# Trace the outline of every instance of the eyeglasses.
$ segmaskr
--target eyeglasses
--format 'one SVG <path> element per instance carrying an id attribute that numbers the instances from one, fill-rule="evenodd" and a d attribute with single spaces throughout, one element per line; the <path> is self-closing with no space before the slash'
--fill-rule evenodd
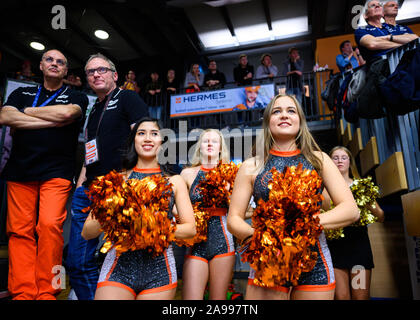
<path id="1" fill-rule="evenodd" d="M 349 160 L 349 157 L 347 156 L 338 157 L 340 156 L 335 156 L 331 158 L 333 159 L 331 160 L 338 161 L 341 159 L 343 161 Z"/>
<path id="2" fill-rule="evenodd" d="M 67 64 L 67 62 L 65 60 L 61 59 L 54 59 L 53 57 L 47 56 L 49 57 L 45 57 L 44 60 L 45 61 L 48 63 L 53 63 L 55 61 L 57 65 L 62 66 L 66 66 Z"/>
<path id="3" fill-rule="evenodd" d="M 379 3 L 374 4 L 376 3 L 369 5 L 368 4 L 368 8 L 371 8 L 382 7 L 382 5 L 383 4 Z"/>
<path id="4" fill-rule="evenodd" d="M 105 67 L 97 67 L 99 68 L 91 69 L 87 69 L 86 71 L 86 75 L 88 76 L 92 76 L 96 73 L 94 72 L 98 72 L 98 74 L 104 74 L 109 71 L 115 72 L 115 70 Z"/>

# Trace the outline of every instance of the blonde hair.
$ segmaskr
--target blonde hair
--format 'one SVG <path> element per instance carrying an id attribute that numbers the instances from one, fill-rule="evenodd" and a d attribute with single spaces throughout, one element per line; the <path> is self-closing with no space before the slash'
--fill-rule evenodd
<path id="1" fill-rule="evenodd" d="M 269 124 L 273 107 L 278 98 L 287 97 L 293 100 L 294 104 L 295 104 L 300 121 L 300 126 L 299 131 L 295 139 L 295 142 L 302 155 L 309 161 L 318 173 L 320 173 L 322 169 L 322 160 L 315 155 L 315 151 L 322 152 L 309 130 L 303 110 L 300 104 L 294 95 L 278 94 L 270 101 L 264 111 L 262 125 L 262 133 L 257 137 L 256 142 L 252 151 L 252 156 L 256 156 L 256 171 L 260 173 L 268 160 L 269 155 L 274 143 L 274 139 L 270 130 Z M 257 154 L 256 149 L 258 145 L 263 146 L 263 157 L 261 154 Z"/>
<path id="2" fill-rule="evenodd" d="M 112 72 L 116 72 L 116 67 L 114 63 L 108 58 L 104 55 L 100 53 L 95 53 L 97 54 L 90 55 L 90 56 L 87 61 L 84 68 L 85 70 L 86 71 L 88 63 L 92 60 L 96 58 L 102 59 L 102 60 L 106 61 L 109 65 Z"/>
<path id="3" fill-rule="evenodd" d="M 354 157 L 349 149 L 343 146 L 334 146 L 329 153 L 330 158 L 332 158 L 332 154 L 336 151 L 338 150 L 342 150 L 346 152 L 350 160 L 349 177 L 353 179 L 360 179 L 360 175 L 357 169 L 357 168 Z"/>
<path id="4" fill-rule="evenodd" d="M 200 135 L 197 143 L 195 146 L 195 148 L 191 163 L 192 168 L 193 167 L 201 165 L 201 145 L 204 135 L 209 132 L 213 132 L 217 133 L 220 138 L 220 145 L 219 160 L 221 160 L 223 164 L 224 163 L 228 163 L 230 160 L 230 153 L 222 133 L 219 130 L 215 129 L 205 129 Z"/>

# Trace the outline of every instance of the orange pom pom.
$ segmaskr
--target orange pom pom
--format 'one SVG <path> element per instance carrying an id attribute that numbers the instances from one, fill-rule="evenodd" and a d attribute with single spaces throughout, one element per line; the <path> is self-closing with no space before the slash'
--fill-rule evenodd
<path id="1" fill-rule="evenodd" d="M 207 240 L 207 224 L 211 216 L 210 209 L 219 208 L 228 208 L 230 201 L 230 197 L 232 193 L 234 181 L 239 168 L 239 166 L 232 162 L 225 164 L 220 162 L 217 166 L 208 172 L 203 180 L 197 186 L 202 196 L 202 201 L 198 202 L 193 205 L 196 224 L 196 235 L 190 239 L 178 240 L 175 242 L 179 245 L 193 246 L 196 242 L 197 243 Z"/>
<path id="2" fill-rule="evenodd" d="M 272 180 L 268 183 L 269 193 L 269 200 L 266 202 L 260 199 L 252 217 L 252 221 L 255 231 L 251 239 L 248 250 L 242 255 L 242 260 L 249 262 L 251 267 L 256 270 L 254 283 L 260 286 L 271 287 L 284 285 L 288 283 L 296 286 L 302 272 L 310 272 L 316 264 L 317 253 L 312 251 L 311 247 L 316 245 L 318 237 L 322 231 L 322 227 L 319 223 L 319 218 L 313 216 L 319 213 L 322 196 L 319 192 L 322 181 L 315 170 L 302 170 L 302 164 L 286 168 L 281 174 L 276 169 L 272 169 Z"/>
<path id="3" fill-rule="evenodd" d="M 155 256 L 161 254 L 170 244 L 174 239 L 175 225 L 168 217 L 169 203 L 172 190 L 171 185 L 166 178 L 159 175 L 149 176 L 141 180 L 131 179 L 125 181 L 121 174 L 114 171 L 98 178 L 91 185 L 87 193 L 93 204 L 85 210 L 92 210 L 92 215 L 100 223 L 105 235 L 106 242 L 101 251 L 106 253 L 111 247 L 115 247 L 118 255 L 129 250 L 146 250 Z"/>

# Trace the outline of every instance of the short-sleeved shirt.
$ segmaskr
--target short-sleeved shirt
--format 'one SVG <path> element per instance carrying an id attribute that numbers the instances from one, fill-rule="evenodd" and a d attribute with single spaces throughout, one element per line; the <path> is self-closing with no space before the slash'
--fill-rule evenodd
<path id="1" fill-rule="evenodd" d="M 409 34 L 413 34 L 413 32 L 409 27 L 397 24 L 395 26 L 390 24 L 384 23 L 383 22 L 383 26 L 387 29 L 390 34 L 397 35 Z"/>
<path id="2" fill-rule="evenodd" d="M 63 105 L 74 104 L 80 106 L 82 113 L 80 118 L 68 125 L 61 127 L 45 128 L 41 129 L 25 130 L 16 129 L 13 135 L 13 144 L 10 157 L 3 172 L 3 178 L 8 181 L 26 182 L 33 181 L 45 181 L 54 178 L 61 178 L 69 180 L 73 179 L 75 172 L 76 154 L 79 132 L 84 120 L 84 116 L 88 103 L 88 99 L 86 95 L 82 93 L 63 86 L 60 93 L 46 105 Z M 15 90 L 11 93 L 5 105 L 16 107 L 19 111 L 23 112 L 26 107 L 32 107 L 34 101 L 39 87 L 23 87 Z M 42 86 L 39 96 L 37 107 L 43 107 L 41 105 L 51 97 L 58 91 L 49 91 Z"/>
<path id="3" fill-rule="evenodd" d="M 86 127 L 87 141 L 97 138 L 97 148 L 99 152 L 99 161 L 91 164 L 86 167 L 86 175 L 87 181 L 83 184 L 87 186 L 98 176 L 104 175 L 113 170 L 120 170 L 122 157 L 126 146 L 126 141 L 131 130 L 131 125 L 142 118 L 148 116 L 148 108 L 145 103 L 136 92 L 129 90 L 123 90 L 116 88 L 112 93 L 106 110 L 104 113 L 98 129 L 98 124 L 106 102 L 108 99 L 108 95 L 100 102 L 97 100 L 88 118 Z"/>
<path id="4" fill-rule="evenodd" d="M 367 61 L 369 61 L 386 53 L 389 50 L 370 50 L 359 44 L 362 38 L 367 35 L 371 35 L 375 37 L 385 36 L 390 34 L 389 30 L 385 26 L 383 23 L 381 28 L 379 28 L 369 24 L 358 28 L 355 32 L 355 40 L 359 48 L 361 54 L 363 58 Z"/>

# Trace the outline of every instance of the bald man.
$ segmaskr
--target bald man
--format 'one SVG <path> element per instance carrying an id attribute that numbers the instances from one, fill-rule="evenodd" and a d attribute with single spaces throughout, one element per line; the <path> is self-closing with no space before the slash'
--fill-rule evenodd
<path id="1" fill-rule="evenodd" d="M 10 126 L 14 132 L 11 155 L 1 177 L 7 181 L 8 211 L 7 224 L 9 263 L 8 289 L 13 299 L 22 300 L 54 300 L 60 289 L 60 283 L 54 278 L 61 269 L 63 245 L 62 229 L 67 214 L 66 205 L 74 176 L 76 148 L 79 134 L 88 102 L 86 95 L 70 89 L 62 81 L 67 74 L 68 66 L 66 57 L 59 50 L 49 50 L 43 54 L 39 67 L 43 75 L 43 83 L 37 87 L 21 87 L 12 92 L 4 106 L 0 111 L 0 124 Z"/>

